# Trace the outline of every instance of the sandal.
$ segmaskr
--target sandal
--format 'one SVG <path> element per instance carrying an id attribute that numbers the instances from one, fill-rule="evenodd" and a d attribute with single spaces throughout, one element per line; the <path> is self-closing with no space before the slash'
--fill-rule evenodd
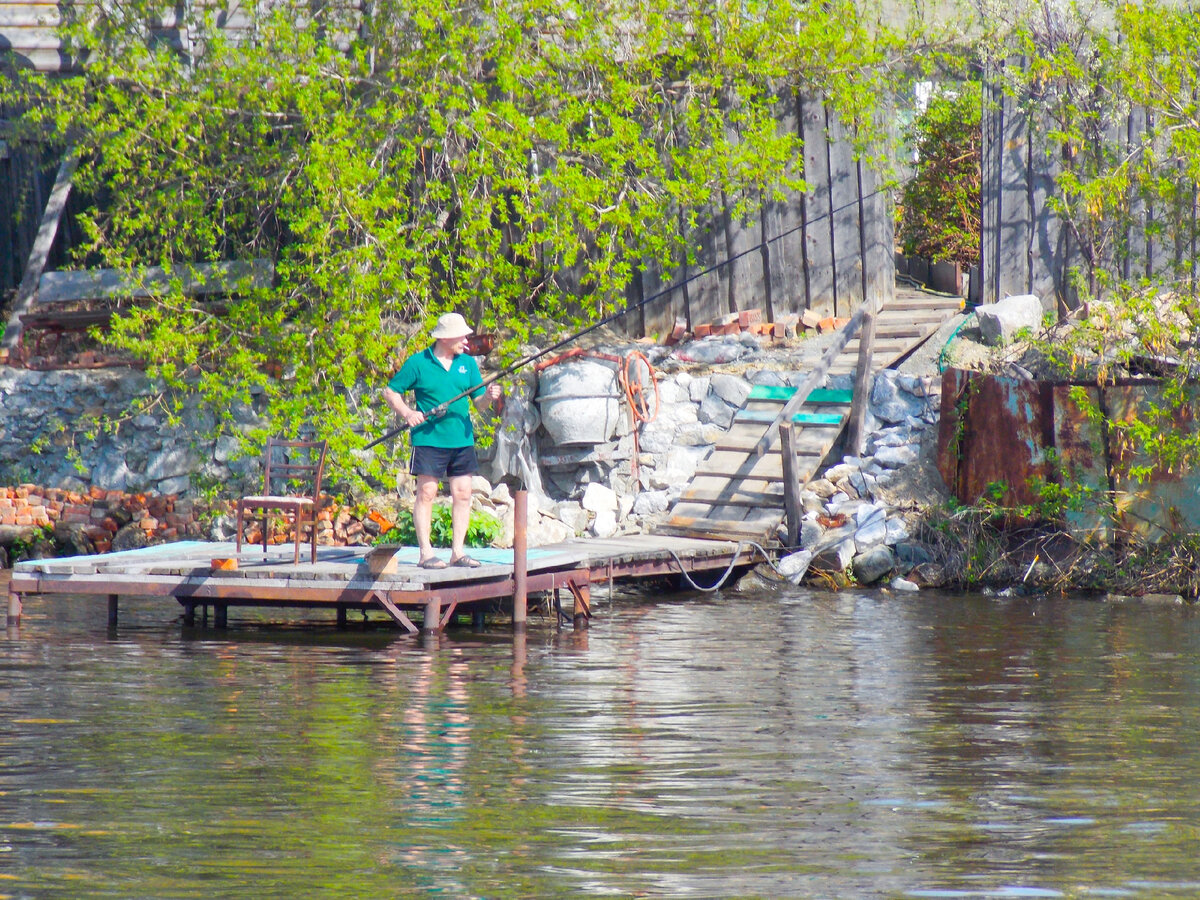
<path id="1" fill-rule="evenodd" d="M 449 565 L 456 567 L 476 568 L 481 567 L 481 563 L 468 555 L 464 555 L 451 561 Z"/>
<path id="2" fill-rule="evenodd" d="M 447 563 L 436 556 L 432 556 L 417 562 L 418 567 L 425 569 L 443 569 L 447 568 Z"/>

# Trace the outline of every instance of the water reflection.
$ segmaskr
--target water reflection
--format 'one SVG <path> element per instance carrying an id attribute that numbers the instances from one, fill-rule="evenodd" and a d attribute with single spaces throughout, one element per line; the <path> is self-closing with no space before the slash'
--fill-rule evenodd
<path id="1" fill-rule="evenodd" d="M 864 897 L 1190 896 L 1200 879 L 1192 850 L 1198 824 L 1200 754 L 1192 738 L 1200 717 L 1199 626 L 1191 609 L 1104 606 L 1099 603 L 794 591 L 786 595 L 625 598 L 598 608 L 591 629 L 574 633 L 534 621 L 526 635 L 467 631 L 424 641 L 389 629 L 267 624 L 248 612 L 227 632 L 185 628 L 157 602 L 123 602 L 121 628 L 108 632 L 102 602 L 30 598 L 23 623 L 0 648 L 0 895 L 50 897 L 111 896 L 521 896 L 602 895 Z"/>

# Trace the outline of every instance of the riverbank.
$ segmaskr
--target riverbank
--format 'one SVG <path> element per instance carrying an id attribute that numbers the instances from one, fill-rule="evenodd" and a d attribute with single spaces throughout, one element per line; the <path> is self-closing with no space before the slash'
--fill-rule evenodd
<path id="1" fill-rule="evenodd" d="M 895 368 L 878 373 L 871 388 L 865 452 L 853 457 L 835 447 L 822 471 L 803 489 L 800 547 L 785 548 L 786 534 L 779 534 L 779 568 L 755 575 L 838 587 L 853 583 L 911 591 L 926 587 L 983 587 L 1015 591 L 1111 588 L 1123 594 L 1140 589 L 1122 574 L 1131 570 L 1147 581 L 1141 589 L 1195 597 L 1186 544 L 1161 552 L 1087 545 L 1056 528 L 1012 522 L 995 510 L 956 508 L 937 468 L 942 368 L 986 368 L 998 353 L 982 344 L 970 315 L 955 315 Z M 569 408 L 571 434 L 564 436 L 548 418 L 546 379 L 529 368 L 507 381 L 507 402 L 493 442 L 482 452 L 483 474 L 474 481 L 475 506 L 503 523 L 496 546 L 512 546 L 513 489 L 520 483 L 530 492 L 529 545 L 549 544 L 585 535 L 604 538 L 653 532 L 754 385 L 797 385 L 833 338 L 828 334 L 778 339 L 765 334 L 722 335 L 667 347 L 629 341 L 598 332 L 569 359 L 554 362 L 558 372 L 587 368 L 600 383 L 575 387 L 584 397 L 583 409 Z M 89 469 L 91 479 L 140 484 L 145 466 L 181 493 L 155 493 L 72 483 L 72 474 L 50 488 L 29 483 L 0 491 L 0 565 L 45 556 L 91 554 L 178 539 L 231 540 L 234 524 L 226 499 L 205 500 L 188 494 L 190 483 L 221 465 L 248 468 L 224 447 L 211 447 L 211 457 L 179 451 L 187 432 L 167 431 L 154 440 L 152 421 L 133 421 L 125 450 L 110 444 L 92 453 L 109 464 Z M 412 500 L 407 476 L 399 475 L 394 489 L 331 504 L 317 522 L 321 544 L 360 546 L 373 542 Z M 48 373 L 37 397 L 77 397 L 74 402 L 98 400 L 106 384 L 131 384 L 128 373 Z M 637 411 L 622 394 L 620 366 L 632 359 L 653 369 L 654 406 Z M 825 387 L 850 389 L 850 375 L 831 378 Z"/>

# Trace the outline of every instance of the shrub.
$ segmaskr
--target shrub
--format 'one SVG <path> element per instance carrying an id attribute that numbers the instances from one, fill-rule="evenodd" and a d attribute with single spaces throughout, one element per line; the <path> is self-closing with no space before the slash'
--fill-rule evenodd
<path id="1" fill-rule="evenodd" d="M 496 516 L 481 510 L 472 510 L 464 544 L 469 547 L 487 547 L 499 536 L 503 524 Z M 431 544 L 435 547 L 450 547 L 452 542 L 452 517 L 450 505 L 442 503 L 433 505 L 431 528 Z M 375 544 L 400 544 L 414 547 L 417 543 L 411 510 L 401 510 L 394 527 L 377 538 Z"/>
<path id="2" fill-rule="evenodd" d="M 965 82 L 953 91 L 939 90 L 933 93 L 925 110 L 918 115 L 906 132 L 917 155 L 916 172 L 904 187 L 901 203 L 897 212 L 899 239 L 906 254 L 972 265 L 979 260 L 981 165 L 981 90 L 978 82 Z"/>

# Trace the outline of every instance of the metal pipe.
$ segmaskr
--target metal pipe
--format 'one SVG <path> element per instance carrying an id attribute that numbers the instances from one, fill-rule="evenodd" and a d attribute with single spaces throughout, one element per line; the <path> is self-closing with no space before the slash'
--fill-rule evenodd
<path id="1" fill-rule="evenodd" d="M 118 605 L 119 595 L 115 594 L 108 594 L 108 616 L 107 621 L 108 627 L 116 627 L 118 624 Z"/>
<path id="2" fill-rule="evenodd" d="M 8 593 L 7 616 L 7 625 L 12 626 L 18 624 L 20 620 L 22 611 L 22 606 L 21 595 L 17 592 L 10 589 Z"/>
<path id="3" fill-rule="evenodd" d="M 435 634 L 439 629 L 441 610 L 441 603 L 438 597 L 434 596 L 427 600 L 421 630 L 423 634 Z"/>
<path id="4" fill-rule="evenodd" d="M 514 494 L 513 587 L 514 588 L 512 622 L 514 630 L 521 631 L 525 630 L 527 622 L 527 561 L 528 491 L 520 488 Z"/>

